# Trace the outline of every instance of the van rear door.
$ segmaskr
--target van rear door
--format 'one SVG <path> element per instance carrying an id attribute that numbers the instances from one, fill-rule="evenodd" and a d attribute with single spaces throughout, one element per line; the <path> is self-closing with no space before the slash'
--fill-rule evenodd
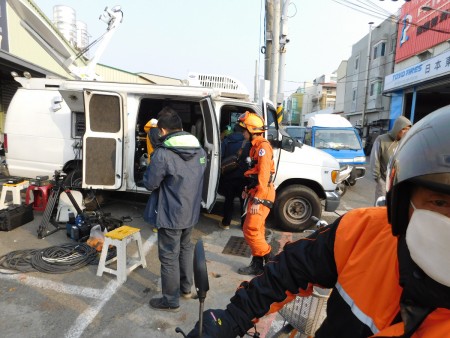
<path id="1" fill-rule="evenodd" d="M 220 160 L 219 156 L 220 148 L 220 135 L 218 123 L 211 97 L 204 97 L 200 102 L 201 109 L 202 111 L 204 124 L 203 129 L 205 137 L 204 138 L 204 149 L 207 154 L 207 165 L 204 176 L 204 181 L 202 193 L 202 207 L 206 209 L 209 213 L 211 211 L 214 205 L 216 198 L 218 185 Z"/>
<path id="2" fill-rule="evenodd" d="M 85 90 L 84 94 L 86 129 L 83 139 L 83 188 L 102 189 L 109 189 L 113 190 L 118 189 L 122 186 L 123 176 L 123 148 L 124 144 L 123 135 L 123 99 L 118 93 L 93 91 Z"/>
<path id="3" fill-rule="evenodd" d="M 61 90 L 59 91 L 70 108 L 72 112 L 84 112 L 85 116 L 85 132 L 83 138 L 83 161 L 82 188 L 116 190 L 122 186 L 123 174 L 123 99 L 118 93 L 110 92 L 104 92 L 92 90 Z"/>

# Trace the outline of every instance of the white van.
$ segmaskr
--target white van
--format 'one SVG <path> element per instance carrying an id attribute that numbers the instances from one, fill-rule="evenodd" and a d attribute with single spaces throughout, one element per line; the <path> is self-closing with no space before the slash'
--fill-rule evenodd
<path id="1" fill-rule="evenodd" d="M 5 127 L 6 158 L 10 175 L 32 178 L 38 175 L 53 175 L 55 170 L 63 170 L 67 175 L 65 185 L 87 189 L 98 189 L 148 193 L 142 183 L 145 167 L 140 159 L 146 151 L 144 125 L 152 118 L 156 118 L 158 113 L 164 106 L 169 105 L 178 111 L 183 121 L 183 129 L 192 133 L 199 139 L 207 153 L 208 166 L 205 175 L 202 206 L 210 212 L 214 204 L 220 171 L 220 131 L 237 119 L 240 114 L 248 110 L 263 115 L 269 126 L 266 136 L 274 148 L 274 159 L 277 169 L 275 183 L 277 195 L 273 210 L 277 225 L 289 231 L 300 231 L 312 225 L 311 216 L 320 217 L 322 211 L 321 200 L 325 201 L 324 206 L 326 211 L 333 211 L 339 206 L 339 198 L 335 192 L 336 183 L 339 178 L 339 164 L 332 156 L 311 147 L 303 146 L 278 129 L 275 109 L 271 103 L 264 103 L 264 107 L 244 99 L 224 97 L 218 90 L 204 87 L 153 85 L 37 78 L 31 79 L 15 77 L 22 87 L 18 89 L 7 111 Z"/>

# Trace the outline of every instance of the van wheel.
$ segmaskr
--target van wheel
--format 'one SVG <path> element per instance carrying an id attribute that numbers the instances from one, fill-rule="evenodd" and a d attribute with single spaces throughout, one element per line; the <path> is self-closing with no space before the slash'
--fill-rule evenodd
<path id="1" fill-rule="evenodd" d="M 281 193 L 277 194 L 274 207 L 274 215 L 279 226 L 282 229 L 293 232 L 300 232 L 314 225 L 314 223 L 311 219 L 312 215 L 320 219 L 322 210 L 320 200 L 316 193 L 311 189 L 307 187 L 299 185 L 295 185 L 282 190 Z"/>
<path id="2" fill-rule="evenodd" d="M 82 186 L 82 174 L 81 170 L 75 170 L 77 169 L 70 171 L 69 171 L 66 176 L 63 183 L 64 187 L 73 188 L 81 188 Z"/>

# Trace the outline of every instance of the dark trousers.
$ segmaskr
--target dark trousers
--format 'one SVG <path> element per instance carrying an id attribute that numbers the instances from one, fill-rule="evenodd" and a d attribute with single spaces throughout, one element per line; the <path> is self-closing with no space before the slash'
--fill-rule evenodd
<path id="1" fill-rule="evenodd" d="M 221 183 L 221 192 L 225 198 L 223 210 L 223 216 L 222 223 L 225 225 L 230 225 L 232 219 L 234 207 L 234 199 L 239 196 L 240 206 L 240 215 L 242 215 L 244 211 L 243 208 L 243 204 L 242 193 L 246 184 L 245 178 L 231 178 L 229 179 L 225 176 Z M 243 223 L 242 216 L 241 219 L 241 227 Z"/>
<path id="2" fill-rule="evenodd" d="M 176 229 L 158 228 L 158 248 L 159 258 L 161 265 L 161 274 L 162 294 L 169 306 L 174 307 L 179 306 L 179 302 L 180 292 L 187 293 L 191 292 L 193 277 L 193 256 L 194 246 L 190 239 L 193 227 L 185 229 Z"/>

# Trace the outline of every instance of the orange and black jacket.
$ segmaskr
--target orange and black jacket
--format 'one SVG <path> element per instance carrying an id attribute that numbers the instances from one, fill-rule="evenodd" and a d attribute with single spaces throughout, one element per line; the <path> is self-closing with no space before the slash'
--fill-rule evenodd
<path id="1" fill-rule="evenodd" d="M 392 235 L 385 207 L 352 210 L 330 225 L 301 240 L 286 245 L 284 249 L 273 262 L 266 265 L 264 273 L 256 277 L 249 282 L 244 282 L 236 292 L 227 308 L 236 323 L 236 332 L 243 334 L 250 328 L 255 320 L 276 309 L 279 304 L 293 299 L 294 295 L 310 288 L 311 284 L 332 289 L 327 306 L 327 317 L 315 335 L 316 338 L 403 337 L 425 338 L 450 337 L 450 311 L 448 306 L 433 308 L 410 334 L 405 334 L 405 326 L 400 315 L 400 306 L 403 290 L 399 283 L 400 277 L 399 261 L 397 257 L 397 238 Z M 426 289 L 423 298 L 427 297 L 428 292 L 433 291 Z"/>

